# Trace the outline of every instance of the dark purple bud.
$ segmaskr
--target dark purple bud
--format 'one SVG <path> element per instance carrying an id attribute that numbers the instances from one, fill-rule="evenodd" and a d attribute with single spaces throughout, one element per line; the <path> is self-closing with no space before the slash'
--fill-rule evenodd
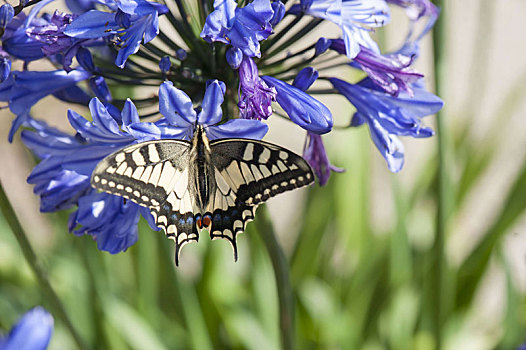
<path id="1" fill-rule="evenodd" d="M 176 53 L 176 58 L 181 61 L 182 61 L 186 60 L 187 56 L 187 51 L 181 48 L 180 48 L 178 49 L 177 49 L 175 53 Z"/>
<path id="2" fill-rule="evenodd" d="M 315 56 L 321 55 L 322 54 L 328 50 L 331 45 L 332 41 L 333 40 L 329 39 L 322 37 L 317 42 L 315 46 Z"/>
<path id="3" fill-rule="evenodd" d="M 104 103 L 112 101 L 112 98 L 111 93 L 106 83 L 104 78 L 101 76 L 97 76 L 89 79 L 89 86 L 95 95 Z"/>
<path id="4" fill-rule="evenodd" d="M 280 22 L 283 18 L 285 14 L 285 6 L 281 1 L 277 1 L 272 3 L 272 8 L 274 12 L 272 19 L 271 18 L 270 23 L 273 27 Z"/>
<path id="5" fill-rule="evenodd" d="M 11 70 L 11 62 L 9 58 L 10 57 L 0 57 L 0 83 L 2 83 L 9 77 Z"/>
<path id="6" fill-rule="evenodd" d="M 91 53 L 88 49 L 82 47 L 78 49 L 76 56 L 78 62 L 83 68 L 89 72 L 93 72 L 96 70 Z"/>
<path id="7" fill-rule="evenodd" d="M 170 57 L 169 56 L 165 56 L 160 60 L 159 65 L 159 67 L 163 73 L 168 73 L 170 69 L 171 65 Z"/>
<path id="8" fill-rule="evenodd" d="M 303 154 L 303 158 L 311 165 L 318 179 L 320 186 L 324 186 L 328 182 L 331 172 L 332 171 L 339 172 L 343 172 L 345 169 L 338 168 L 330 164 L 321 136 L 315 133 L 308 132 Z"/>
<path id="9" fill-rule="evenodd" d="M 9 4 L 5 4 L 0 7 L 0 27 L 4 29 L 14 16 L 14 8 Z"/>
<path id="10" fill-rule="evenodd" d="M 318 77 L 318 73 L 317 70 L 311 67 L 306 67 L 299 72 L 293 82 L 292 85 L 298 88 L 303 91 L 306 91 L 314 82 Z"/>
<path id="11" fill-rule="evenodd" d="M 123 28 L 129 28 L 130 26 L 131 21 L 130 20 L 130 15 L 126 13 L 119 9 L 115 15 L 115 22 L 120 26 Z"/>
<path id="12" fill-rule="evenodd" d="M 263 79 L 259 77 L 259 73 L 256 63 L 249 57 L 245 56 L 239 68 L 240 89 L 240 94 L 238 106 L 240 110 L 240 117 L 244 119 L 254 119 L 259 120 L 269 118 L 272 114 L 272 102 L 276 100 L 276 89 L 273 87 L 268 85 Z"/>
<path id="13" fill-rule="evenodd" d="M 232 47 L 227 50 L 226 55 L 226 59 L 228 63 L 232 69 L 238 69 L 243 59 L 243 53 L 240 48 L 234 47 Z"/>
<path id="14" fill-rule="evenodd" d="M 336 51 L 341 54 L 346 54 L 346 50 L 345 43 L 343 39 L 332 39 L 330 43 L 330 47 L 331 49 Z"/>

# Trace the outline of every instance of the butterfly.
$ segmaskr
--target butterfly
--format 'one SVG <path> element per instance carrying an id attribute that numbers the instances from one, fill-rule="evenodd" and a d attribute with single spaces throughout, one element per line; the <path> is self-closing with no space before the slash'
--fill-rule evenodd
<path id="1" fill-rule="evenodd" d="M 161 227 L 169 238 L 175 242 L 175 264 L 179 265 L 179 254 L 182 247 L 192 241 L 198 241 L 200 235 L 205 228 L 213 239 L 221 238 L 230 241 L 234 251 L 234 258 L 237 262 L 237 249 L 236 236 L 244 231 L 248 222 L 253 220 L 258 205 L 277 194 L 314 183 L 314 175 L 310 165 L 300 156 L 282 147 L 266 142 L 248 139 L 224 139 L 208 140 L 203 126 L 197 125 L 191 140 L 166 139 L 144 142 L 125 147 L 109 155 L 98 163 L 91 176 L 91 185 L 96 189 L 122 197 L 149 208 L 157 226 Z"/>

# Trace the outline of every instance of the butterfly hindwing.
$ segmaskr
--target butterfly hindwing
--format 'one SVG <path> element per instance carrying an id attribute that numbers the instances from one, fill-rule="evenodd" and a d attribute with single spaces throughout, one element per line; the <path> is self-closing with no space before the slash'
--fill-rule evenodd
<path id="1" fill-rule="evenodd" d="M 222 139 L 211 142 L 211 158 L 213 164 L 224 181 L 236 196 L 236 201 L 250 205 L 256 205 L 280 193 L 311 184 L 314 180 L 314 175 L 311 168 L 303 158 L 292 152 L 276 145 L 261 141 L 238 139 Z M 218 187 L 222 188 L 218 180 Z"/>

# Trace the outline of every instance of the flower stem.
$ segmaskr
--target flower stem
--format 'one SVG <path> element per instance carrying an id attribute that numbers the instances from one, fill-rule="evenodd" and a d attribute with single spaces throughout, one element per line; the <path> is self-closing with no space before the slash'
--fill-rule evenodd
<path id="1" fill-rule="evenodd" d="M 282 350 L 290 350 L 294 348 L 294 301 L 292 289 L 289 276 L 289 265 L 283 251 L 279 245 L 269 215 L 267 208 L 264 204 L 259 210 L 257 219 L 255 220 L 255 224 L 260 235 L 263 240 L 271 260 L 275 276 L 279 302 L 280 326 Z"/>
<path id="2" fill-rule="evenodd" d="M 433 258 L 431 296 L 431 301 L 434 306 L 432 323 L 436 342 L 436 349 L 442 349 L 442 329 L 447 311 L 447 287 L 446 279 L 447 269 L 445 255 L 445 241 L 447 225 L 453 206 L 453 194 L 450 175 L 450 165 L 449 136 L 445 121 L 445 113 L 439 112 L 436 119 L 437 123 L 436 127 L 437 133 L 439 166 L 438 171 L 437 216 L 435 240 L 433 250 Z M 444 84 L 446 80 L 446 35 L 446 26 L 447 16 L 446 1 L 438 0 L 434 3 L 441 8 L 441 14 L 434 27 L 433 36 L 433 52 L 435 67 L 435 87 L 437 95 L 444 96 Z"/>
<path id="3" fill-rule="evenodd" d="M 9 201 L 0 182 L 0 208 L 3 215 L 9 225 L 19 244 L 24 256 L 30 267 L 33 271 L 42 290 L 47 294 L 50 305 L 55 316 L 62 320 L 68 329 L 80 349 L 84 350 L 88 348 L 73 325 L 61 301 L 51 285 L 47 275 L 40 261 L 37 257 Z"/>

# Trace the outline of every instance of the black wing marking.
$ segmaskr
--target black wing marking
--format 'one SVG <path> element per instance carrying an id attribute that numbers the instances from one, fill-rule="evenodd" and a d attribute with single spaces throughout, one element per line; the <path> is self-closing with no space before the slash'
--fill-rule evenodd
<path id="1" fill-rule="evenodd" d="M 211 142 L 211 162 L 236 196 L 236 202 L 252 205 L 256 205 L 280 193 L 314 183 L 314 175 L 310 166 L 303 158 L 288 150 L 276 145 L 261 141 L 242 139 L 222 139 Z M 228 195 L 228 188 L 220 190 L 224 195 Z"/>
<path id="2" fill-rule="evenodd" d="M 126 147 L 104 158 L 96 167 L 92 174 L 91 185 L 95 188 L 108 193 L 121 196 L 150 209 L 157 225 L 163 229 L 168 237 L 174 240 L 176 247 L 176 254 L 175 259 L 177 265 L 180 250 L 185 244 L 193 240 L 197 241 L 199 236 L 195 226 L 194 192 L 189 184 L 189 178 L 192 174 L 189 168 L 190 142 L 182 140 L 155 140 Z"/>

